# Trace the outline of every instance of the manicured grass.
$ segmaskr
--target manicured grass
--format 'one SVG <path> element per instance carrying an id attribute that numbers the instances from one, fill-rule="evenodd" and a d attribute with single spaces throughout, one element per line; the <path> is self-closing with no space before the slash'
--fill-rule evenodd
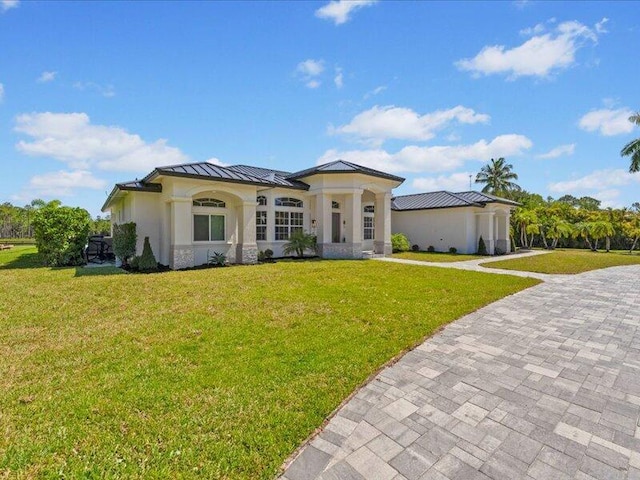
<path id="1" fill-rule="evenodd" d="M 392 258 L 397 258 L 429 262 L 457 262 L 478 259 L 486 257 L 476 255 L 456 254 L 437 252 L 423 252 L 425 251 L 415 252 L 411 251 L 409 252 L 401 252 L 392 254 Z"/>
<path id="2" fill-rule="evenodd" d="M 371 261 L 307 261 L 144 275 L 123 274 L 83 275 L 76 268 L 34 268 L 33 248 L 0 253 L 0 478 L 163 478 L 271 479 L 289 454 L 363 381 L 391 358 L 421 341 L 438 327 L 499 298 L 538 283 L 530 279 Z"/>
<path id="3" fill-rule="evenodd" d="M 565 249 L 558 249 L 546 254 L 520 258 L 516 256 L 510 259 L 493 262 L 484 263 L 483 267 L 525 271 L 553 274 L 576 274 L 592 270 L 616 266 L 640 264 L 640 257 L 637 253 L 631 254 L 627 251 L 612 251 L 608 253 L 604 251 L 593 252 L 589 250 Z"/>
<path id="4" fill-rule="evenodd" d="M 35 239 L 31 238 L 0 238 L 0 244 L 21 245 L 35 245 Z"/>

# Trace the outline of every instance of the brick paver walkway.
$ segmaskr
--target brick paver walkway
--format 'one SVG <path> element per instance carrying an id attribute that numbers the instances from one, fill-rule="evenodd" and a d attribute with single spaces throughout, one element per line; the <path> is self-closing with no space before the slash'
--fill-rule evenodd
<path id="1" fill-rule="evenodd" d="M 286 470 L 281 480 L 321 479 L 325 480 L 506 479 L 567 479 L 590 480 L 640 479 L 640 265 L 599 270 L 544 283 L 498 301 L 447 326 L 362 388 L 337 414 Z"/>

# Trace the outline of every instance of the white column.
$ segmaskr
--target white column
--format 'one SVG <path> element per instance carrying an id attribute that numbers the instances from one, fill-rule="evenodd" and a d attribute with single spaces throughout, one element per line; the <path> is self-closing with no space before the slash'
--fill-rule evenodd
<path id="1" fill-rule="evenodd" d="M 350 195 L 346 195 L 345 207 L 344 209 L 346 225 L 346 242 L 354 244 L 355 249 L 356 244 L 361 246 L 363 233 L 362 228 L 362 190 L 358 190 Z"/>
<path id="2" fill-rule="evenodd" d="M 332 212 L 331 195 L 322 193 L 318 193 L 316 196 L 316 220 L 317 242 L 319 246 L 333 242 L 332 241 Z"/>
<path id="3" fill-rule="evenodd" d="M 256 240 L 256 202 L 244 202 L 236 208 L 236 213 L 238 225 L 238 242 L 236 246 L 236 263 L 256 263 L 258 250 Z"/>
<path id="4" fill-rule="evenodd" d="M 375 196 L 375 205 L 374 220 L 375 224 L 374 247 L 375 253 L 389 255 L 392 253 L 391 238 L 391 193 L 377 193 Z"/>
<path id="5" fill-rule="evenodd" d="M 187 268 L 194 266 L 195 259 L 193 247 L 193 233 L 192 198 L 172 197 L 170 201 L 170 268 L 175 269 Z"/>

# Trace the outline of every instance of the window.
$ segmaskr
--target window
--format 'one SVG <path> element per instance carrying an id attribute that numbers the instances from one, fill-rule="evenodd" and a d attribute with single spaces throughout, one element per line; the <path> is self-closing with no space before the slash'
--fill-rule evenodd
<path id="1" fill-rule="evenodd" d="M 364 210 L 363 208 L 364 213 L 374 213 L 375 209 L 376 208 L 372 205 L 371 205 L 364 206 Z"/>
<path id="2" fill-rule="evenodd" d="M 332 209 L 340 209 L 340 203 L 336 201 L 332 201 Z"/>
<path id="3" fill-rule="evenodd" d="M 200 198 L 193 200 L 193 206 L 212 207 L 221 208 L 225 208 L 226 206 L 225 202 L 217 199 L 211 198 Z"/>
<path id="4" fill-rule="evenodd" d="M 275 199 L 275 205 L 277 206 L 290 207 L 294 207 L 303 208 L 303 201 L 295 198 L 285 197 L 280 197 Z"/>
<path id="5" fill-rule="evenodd" d="M 303 212 L 275 211 L 275 241 L 288 240 L 291 234 L 296 231 L 303 231 Z"/>
<path id="6" fill-rule="evenodd" d="M 374 239 L 374 217 L 372 216 L 365 216 L 363 220 L 364 229 L 363 236 L 364 240 L 370 240 Z"/>
<path id="7" fill-rule="evenodd" d="M 261 195 L 257 197 L 257 202 L 259 206 L 266 206 L 267 204 L 267 199 L 266 197 Z"/>
<path id="8" fill-rule="evenodd" d="M 194 215 L 194 241 L 225 241 L 225 215 Z"/>
<path id="9" fill-rule="evenodd" d="M 267 241 L 267 211 L 256 211 L 256 241 Z"/>

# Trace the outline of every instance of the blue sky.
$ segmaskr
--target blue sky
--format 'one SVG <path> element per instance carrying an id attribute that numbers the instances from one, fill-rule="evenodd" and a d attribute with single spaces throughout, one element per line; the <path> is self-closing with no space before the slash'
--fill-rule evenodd
<path id="1" fill-rule="evenodd" d="M 637 47 L 640 43 L 640 8 L 635 2 L 394 2 L 390 1 L 250 2 L 48 2 L 0 0 L 0 187 L 0 201 L 22 205 L 34 198 L 60 198 L 65 204 L 82 206 L 96 215 L 114 183 L 142 177 L 157 166 L 206 160 L 228 165 L 240 163 L 293 171 L 340 158 L 406 177 L 397 194 L 443 189 L 457 191 L 469 189 L 469 178 L 492 158 L 504 156 L 514 167 L 522 187 L 545 196 L 588 195 L 601 199 L 604 206 L 621 207 L 639 201 L 640 175 L 627 173 L 629 161 L 618 154 L 623 145 L 640 133 L 626 118 L 639 108 Z"/>

